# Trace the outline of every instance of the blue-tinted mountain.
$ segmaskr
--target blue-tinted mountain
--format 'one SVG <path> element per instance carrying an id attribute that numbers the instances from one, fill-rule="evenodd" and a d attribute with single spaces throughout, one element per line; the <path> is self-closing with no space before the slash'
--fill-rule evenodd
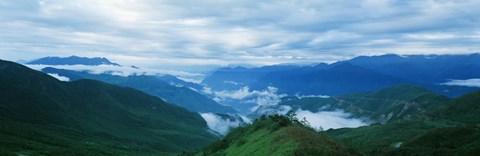
<path id="1" fill-rule="evenodd" d="M 269 66 L 249 69 L 240 67 L 234 68 L 227 68 L 221 69 L 206 77 L 203 83 L 216 90 L 221 90 L 236 89 L 245 86 L 249 86 L 254 90 L 262 90 L 270 86 L 278 88 L 280 93 L 286 93 L 292 95 L 298 94 L 303 95 L 336 95 L 354 92 L 374 90 L 384 87 L 405 82 L 404 80 L 366 69 L 347 63 L 341 63 L 332 65 L 320 64 L 316 66 Z"/>
<path id="2" fill-rule="evenodd" d="M 269 66 L 254 68 L 245 68 L 241 67 L 233 68 L 221 68 L 205 78 L 203 83 L 215 90 L 228 90 L 237 89 L 244 86 L 248 86 L 254 90 L 264 89 L 267 86 L 273 86 L 279 88 L 280 93 L 307 95 L 311 94 L 338 95 L 355 92 L 364 91 L 371 91 L 393 85 L 397 85 L 407 83 L 419 85 L 440 94 L 452 97 L 457 97 L 477 89 L 474 87 L 441 85 L 443 83 L 455 79 L 465 80 L 464 79 L 480 78 L 480 58 L 480 54 L 460 55 L 410 55 L 402 56 L 390 54 L 379 56 L 362 56 L 354 58 L 350 60 L 342 61 L 331 64 L 319 64 L 316 66 Z"/>
<path id="3" fill-rule="evenodd" d="M 206 123 L 200 115 L 164 101 L 156 97 L 131 88 L 127 88 L 92 80 L 81 80 L 69 82 L 62 82 L 44 73 L 30 69 L 24 66 L 11 62 L 0 60 L 0 100 L 0 155 L 153 155 L 163 155 L 167 152 L 177 152 L 199 148 L 218 138 L 209 131 Z"/>
<path id="4" fill-rule="evenodd" d="M 47 57 L 38 59 L 27 63 L 27 64 L 31 64 L 50 65 L 88 65 L 92 66 L 101 65 L 109 65 L 120 66 L 119 64 L 111 62 L 107 59 L 102 57 L 96 57 L 92 58 L 73 56 L 69 56 L 71 57 Z"/>
<path id="5" fill-rule="evenodd" d="M 126 77 L 112 75 L 110 74 L 91 74 L 85 71 L 75 71 L 51 68 L 52 67 L 47 67 L 42 70 L 43 72 L 48 73 L 55 73 L 61 76 L 67 77 L 71 80 L 88 79 L 92 79 L 122 86 L 134 88 L 149 94 L 163 99 L 171 103 L 185 108 L 191 111 L 205 113 L 209 112 L 220 113 L 237 113 L 234 109 L 230 107 L 222 105 L 207 97 L 185 86 L 179 85 L 174 84 L 172 85 L 162 80 L 155 76 L 139 75 L 134 75 Z"/>
<path id="6" fill-rule="evenodd" d="M 248 86 L 259 81 L 259 79 L 268 74 L 274 72 L 278 72 L 287 71 L 298 68 L 298 66 L 267 66 L 256 68 L 245 68 L 240 66 L 238 67 L 229 67 L 221 68 L 212 73 L 203 80 L 202 83 L 216 90 L 234 90 L 242 88 L 244 86 Z"/>
<path id="7" fill-rule="evenodd" d="M 480 72 L 474 72 L 476 71 L 480 71 L 480 54 L 476 53 L 477 54 L 463 55 L 407 55 L 401 56 L 393 54 L 378 56 L 373 56 L 369 57 L 365 56 L 357 57 L 353 59 L 346 61 L 354 65 L 404 79 L 407 80 L 418 83 L 442 83 L 449 79 L 461 79 L 480 78 Z"/>
<path id="8" fill-rule="evenodd" d="M 318 66 L 311 68 L 300 68 L 282 72 L 276 72 L 270 73 L 264 76 L 256 83 L 252 84 L 253 88 L 262 88 L 268 86 L 273 86 L 278 88 L 280 93 L 286 93 L 290 95 L 300 94 L 301 95 L 337 95 L 355 92 L 368 91 L 374 90 L 397 84 L 405 83 L 406 81 L 387 75 L 360 67 L 347 63 L 342 63 L 340 64 L 334 64 L 327 67 L 325 66 Z"/>
<path id="9" fill-rule="evenodd" d="M 345 61 L 358 66 L 410 81 L 427 88 L 435 92 L 453 97 L 457 97 L 478 89 L 474 87 L 438 85 L 453 79 L 457 79 L 462 80 L 476 78 L 480 78 L 480 54 L 476 53 L 477 54 L 463 55 L 407 55 L 401 56 L 393 54 L 378 56 L 373 56 L 369 57 L 365 56 L 358 57 L 351 60 Z"/>
<path id="10" fill-rule="evenodd" d="M 203 86 L 199 84 L 191 82 L 187 82 L 176 77 L 172 75 L 164 75 L 160 76 L 157 76 L 157 78 L 166 82 L 172 85 L 178 85 L 188 87 L 195 90 L 199 91 L 203 90 Z"/>

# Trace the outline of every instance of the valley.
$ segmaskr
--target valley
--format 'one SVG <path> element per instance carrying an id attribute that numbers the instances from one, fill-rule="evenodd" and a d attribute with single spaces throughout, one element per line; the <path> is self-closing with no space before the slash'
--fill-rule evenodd
<path id="1" fill-rule="evenodd" d="M 0 0 L 0 156 L 398 156 L 480 156 L 480 21 L 480 0 L 362 0 L 358 1 L 318 0 L 311 1 L 291 0 L 183 0 Z"/>
<path id="2" fill-rule="evenodd" d="M 344 78 L 346 74 L 373 73 L 370 69 L 360 70 L 352 64 L 339 62 L 328 65 L 304 66 L 269 66 L 257 68 L 221 68 L 206 77 L 202 83 L 187 82 L 170 75 L 150 75 L 146 74 L 116 75 L 115 68 L 98 74 L 88 70 L 78 70 L 55 68 L 69 66 L 69 64 L 56 64 L 72 58 L 49 57 L 50 61 L 35 65 L 47 66 L 36 71 L 22 65 L 6 61 L 1 62 L 2 97 L 0 111 L 2 155 L 28 155 L 129 155 L 133 154 L 148 155 L 333 155 L 401 155 L 409 154 L 430 155 L 474 155 L 478 153 L 480 132 L 478 111 L 479 91 L 473 91 L 459 97 L 454 96 L 477 88 L 464 86 L 450 86 L 437 83 L 428 84 L 418 81 L 414 83 L 386 72 L 357 79 Z M 329 87 L 321 84 L 335 81 L 331 86 L 345 86 L 362 81 L 358 89 L 329 92 Z M 292 88 L 274 84 L 285 84 L 303 86 L 313 86 L 304 82 L 320 85 L 317 90 L 310 88 Z M 95 59 L 81 58 L 89 63 L 75 62 L 87 67 L 96 68 Z M 367 80 L 370 76 L 389 80 L 380 86 L 377 80 Z M 430 90 L 433 84 L 437 88 L 449 89 L 448 93 Z M 107 62 L 109 66 L 122 66 L 103 58 L 99 63 Z M 351 61 L 358 62 L 359 58 Z M 329 78 L 314 75 L 323 75 Z"/>

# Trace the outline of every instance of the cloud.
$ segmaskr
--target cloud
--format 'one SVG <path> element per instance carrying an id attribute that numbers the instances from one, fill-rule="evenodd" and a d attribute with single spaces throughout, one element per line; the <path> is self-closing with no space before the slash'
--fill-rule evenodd
<path id="1" fill-rule="evenodd" d="M 343 128 L 353 128 L 368 125 L 364 120 L 356 118 L 351 118 L 351 114 L 347 113 L 342 110 L 330 111 L 322 111 L 314 113 L 307 110 L 301 110 L 301 109 L 296 111 L 297 117 L 299 120 L 303 120 L 304 117 L 313 127 L 318 128 L 320 127 L 326 130 L 332 128 L 332 129 Z"/>
<path id="2" fill-rule="evenodd" d="M 313 98 L 311 97 L 318 98 L 330 98 L 330 96 L 326 95 L 301 95 L 301 96 L 297 94 L 296 96 L 301 99 L 304 98 Z"/>
<path id="3" fill-rule="evenodd" d="M 245 123 L 249 123 L 252 121 L 244 116 L 239 115 L 235 115 L 233 116 L 237 118 L 234 120 L 229 119 L 231 118 L 223 118 L 213 113 L 202 113 L 201 115 L 207 123 L 207 126 L 211 129 L 223 135 L 226 135 L 228 132 L 230 130 L 237 127 L 242 124 Z"/>
<path id="4" fill-rule="evenodd" d="M 67 77 L 58 75 L 57 73 L 46 73 L 49 75 L 61 81 L 69 81 L 71 80 Z"/>
<path id="5" fill-rule="evenodd" d="M 451 80 L 447 82 L 443 83 L 440 84 L 442 85 L 448 85 L 459 86 L 476 87 L 480 87 L 480 79 L 468 79 L 466 80 Z"/>
<path id="6" fill-rule="evenodd" d="M 36 65 L 24 64 L 27 66 L 33 69 L 40 70 L 47 67 L 51 67 L 61 69 L 73 70 L 78 71 L 88 71 L 93 74 L 99 74 L 107 72 L 111 73 L 113 75 L 123 76 L 136 75 L 176 75 L 174 76 L 193 78 L 197 77 L 202 76 L 201 74 L 191 73 L 180 71 L 168 70 L 164 70 L 145 68 L 138 68 L 140 69 L 125 66 L 103 65 L 94 66 L 84 65 Z"/>
<path id="7" fill-rule="evenodd" d="M 475 0 L 445 1 L 434 0 L 414 1 L 393 0 L 389 1 L 375 0 L 339 2 L 335 0 L 313 1 L 291 1 L 287 0 L 277 1 L 232 0 L 226 1 L 181 1 L 124 0 L 110 1 L 84 0 L 47 0 L 33 1 L 0 1 L 0 45 L 1 57 L 8 60 L 31 59 L 47 56 L 65 56 L 76 55 L 92 57 L 98 56 L 107 57 L 121 64 L 135 64 L 144 67 L 153 67 L 164 69 L 170 66 L 176 66 L 175 70 L 205 66 L 222 66 L 230 64 L 242 64 L 269 65 L 283 63 L 306 63 L 329 62 L 345 59 L 360 55 L 375 55 L 387 53 L 408 54 L 417 54 L 421 53 L 438 54 L 465 53 L 478 52 L 480 37 L 480 20 L 478 9 L 480 2 Z"/>
<path id="8" fill-rule="evenodd" d="M 237 101 L 241 103 L 252 103 L 256 105 L 255 107 L 251 108 L 252 112 L 256 110 L 262 106 L 275 105 L 277 105 L 280 101 L 281 103 L 281 98 L 286 96 L 286 94 L 277 94 L 278 88 L 272 87 L 273 86 L 268 86 L 265 90 L 257 91 L 259 90 L 254 90 L 250 91 L 250 89 L 248 86 L 244 86 L 238 90 L 232 90 L 214 91 L 210 89 L 212 88 L 204 87 L 204 88 L 203 92 L 207 94 L 213 95 L 215 101 L 220 102 L 227 100 L 232 100 Z"/>
<path id="9" fill-rule="evenodd" d="M 251 114 L 259 116 L 262 115 L 266 115 L 279 114 L 284 115 L 288 113 L 288 112 L 293 109 L 290 106 L 282 105 L 280 107 L 276 107 L 271 105 L 266 105 L 268 106 L 260 106 L 254 107 L 253 111 L 255 111 Z"/>
<path id="10" fill-rule="evenodd" d="M 246 86 L 244 87 L 243 87 L 238 90 L 230 91 L 226 90 L 222 91 L 217 91 L 213 92 L 214 96 L 224 99 L 227 98 L 237 100 L 241 100 L 249 96 L 251 96 L 255 95 L 254 91 L 250 92 L 249 89 L 250 88 Z"/>

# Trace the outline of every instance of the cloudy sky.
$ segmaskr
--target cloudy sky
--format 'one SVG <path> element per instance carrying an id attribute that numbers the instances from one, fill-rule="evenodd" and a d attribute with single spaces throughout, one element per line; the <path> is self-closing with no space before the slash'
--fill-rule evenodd
<path id="1" fill-rule="evenodd" d="M 330 62 L 349 58 L 360 55 L 375 55 L 387 53 L 410 54 L 447 54 L 480 52 L 480 1 L 474 0 L 319 0 L 311 1 L 291 0 L 126 0 L 0 0 L 0 58 L 10 60 L 27 60 L 47 56 L 102 56 L 120 64 L 156 67 L 221 66 L 232 64 L 266 65 L 284 63 L 301 63 Z"/>

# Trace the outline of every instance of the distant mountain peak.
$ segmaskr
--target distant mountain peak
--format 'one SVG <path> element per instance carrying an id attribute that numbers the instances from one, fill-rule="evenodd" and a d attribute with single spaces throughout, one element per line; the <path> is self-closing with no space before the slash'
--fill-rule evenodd
<path id="1" fill-rule="evenodd" d="M 51 56 L 38 59 L 27 63 L 27 64 L 31 64 L 50 65 L 88 65 L 92 66 L 103 65 L 109 65 L 120 66 L 119 64 L 111 62 L 107 58 L 103 57 L 92 57 L 94 58 L 82 57 L 71 55 L 73 56 L 65 57 L 51 57 Z"/>

